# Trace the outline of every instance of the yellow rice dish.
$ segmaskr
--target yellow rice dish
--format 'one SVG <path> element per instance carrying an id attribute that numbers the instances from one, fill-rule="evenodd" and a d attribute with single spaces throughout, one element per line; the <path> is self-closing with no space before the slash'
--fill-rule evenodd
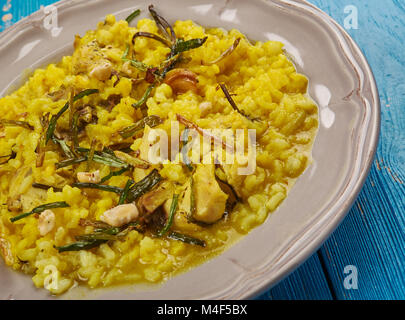
<path id="1" fill-rule="evenodd" d="M 35 71 L 20 89 L 0 99 L 0 252 L 7 266 L 31 275 L 35 286 L 44 287 L 54 294 L 59 294 L 80 283 L 91 288 L 146 282 L 159 283 L 179 272 L 183 272 L 219 254 L 265 220 L 287 196 L 287 192 L 311 161 L 311 150 L 318 126 L 318 108 L 307 94 L 308 78 L 298 73 L 283 51 L 283 44 L 275 41 L 253 43 L 237 30 L 205 29 L 189 20 L 175 22 L 172 27 L 150 6 L 151 19 L 117 20 L 111 15 L 82 37 L 76 36 L 73 56 L 64 56 L 60 62 Z M 179 151 L 161 163 L 152 163 L 148 157 L 152 142 L 145 137 L 154 129 L 161 129 L 172 139 L 175 121 L 181 132 L 197 132 L 197 142 L 208 129 L 255 130 L 255 168 L 249 175 L 238 174 L 241 163 L 226 164 L 221 157 L 213 164 L 197 164 L 201 154 L 193 155 Z M 184 133 L 178 140 L 179 150 L 190 142 Z M 210 137 L 227 149 L 226 141 L 212 133 Z"/>

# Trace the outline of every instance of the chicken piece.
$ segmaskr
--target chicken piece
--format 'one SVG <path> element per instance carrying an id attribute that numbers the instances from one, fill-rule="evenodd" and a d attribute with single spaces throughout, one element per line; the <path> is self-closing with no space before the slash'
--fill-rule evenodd
<path id="1" fill-rule="evenodd" d="M 119 227 L 137 219 L 139 216 L 139 212 L 135 204 L 131 203 L 129 204 L 125 204 L 119 205 L 111 209 L 106 211 L 101 215 L 100 220 L 114 227 Z"/>
<path id="2" fill-rule="evenodd" d="M 192 222 L 187 218 L 190 213 L 191 209 L 191 189 L 189 185 L 182 194 L 179 203 L 178 209 L 175 214 L 173 221 L 173 226 L 172 224 L 173 229 L 177 230 L 181 232 L 195 232 L 200 231 L 204 228 Z M 172 201 L 172 199 L 170 199 L 165 202 L 164 206 L 164 210 L 166 214 L 166 218 L 168 218 Z"/>
<path id="3" fill-rule="evenodd" d="M 167 200 L 172 198 L 174 190 L 173 183 L 165 181 L 151 191 L 147 193 L 140 198 L 138 202 L 138 206 L 142 209 L 144 209 L 147 213 L 151 213 L 155 211 L 159 207 L 164 204 Z"/>
<path id="4" fill-rule="evenodd" d="M 198 221 L 206 223 L 213 223 L 219 220 L 224 215 L 228 195 L 222 191 L 215 177 L 214 170 L 214 165 L 197 165 L 196 171 L 193 177 L 194 180 L 193 189 L 195 201 L 195 211 L 192 218 Z"/>
<path id="5" fill-rule="evenodd" d="M 55 215 L 53 211 L 51 210 L 45 210 L 39 215 L 38 224 L 38 229 L 41 236 L 44 236 L 53 230 L 55 226 Z"/>
<path id="6" fill-rule="evenodd" d="M 242 197 L 242 192 L 244 181 L 246 177 L 246 175 L 244 175 L 238 174 L 238 171 L 239 165 L 236 163 L 232 164 L 223 164 L 223 168 L 227 179 L 227 182 L 232 186 L 239 197 Z"/>
<path id="7" fill-rule="evenodd" d="M 97 79 L 101 81 L 105 81 L 109 79 L 111 75 L 113 69 L 112 65 L 108 60 L 102 59 L 93 67 L 92 67 L 90 73 L 89 71 L 89 76 Z"/>
<path id="8" fill-rule="evenodd" d="M 99 170 L 97 170 L 93 172 L 78 172 L 77 175 L 77 179 L 79 182 L 90 183 L 98 183 L 102 180 L 101 179 Z"/>
<path id="9" fill-rule="evenodd" d="M 96 40 L 90 41 L 86 43 L 86 40 L 79 37 L 76 37 L 74 44 L 75 50 L 72 57 L 72 71 L 74 74 L 87 73 L 91 77 L 93 77 L 101 81 L 104 81 L 110 78 L 113 68 L 111 62 L 107 59 L 106 55 L 102 52 L 100 46 Z"/>

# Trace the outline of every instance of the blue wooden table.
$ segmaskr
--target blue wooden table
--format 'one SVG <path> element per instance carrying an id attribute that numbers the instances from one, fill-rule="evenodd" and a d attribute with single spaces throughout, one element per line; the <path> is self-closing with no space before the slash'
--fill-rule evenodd
<path id="1" fill-rule="evenodd" d="M 379 90 L 382 110 L 382 120 L 381 137 L 376 156 L 369 176 L 356 202 L 343 222 L 319 250 L 298 269 L 279 284 L 258 298 L 259 299 L 405 299 L 405 65 L 405 0 L 309 0 L 330 15 L 347 30 L 364 52 L 374 72 Z M 56 0 L 0 0 L 0 32 L 20 19 L 39 9 L 41 5 L 49 5 Z M 357 283 L 353 280 L 357 270 Z"/>

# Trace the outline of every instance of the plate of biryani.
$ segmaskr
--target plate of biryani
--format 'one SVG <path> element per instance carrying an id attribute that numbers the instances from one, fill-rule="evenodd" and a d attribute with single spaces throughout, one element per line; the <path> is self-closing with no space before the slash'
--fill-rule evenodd
<path id="1" fill-rule="evenodd" d="M 379 131 L 379 100 L 374 78 L 365 58 L 351 38 L 329 16 L 303 0 L 245 1 L 148 1 L 62 0 L 25 18 L 0 34 L 0 95 L 0 298 L 25 299 L 76 298 L 93 299 L 234 299 L 251 298 L 277 283 L 313 253 L 339 224 L 354 201 L 366 177 L 375 152 Z"/>

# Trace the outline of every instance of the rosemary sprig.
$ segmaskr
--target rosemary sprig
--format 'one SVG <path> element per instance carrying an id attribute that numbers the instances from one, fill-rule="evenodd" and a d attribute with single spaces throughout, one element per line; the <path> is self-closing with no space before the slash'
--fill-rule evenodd
<path id="1" fill-rule="evenodd" d="M 76 187 L 81 189 L 83 188 L 96 189 L 104 191 L 111 192 L 115 193 L 120 194 L 123 192 L 123 189 L 119 187 L 107 185 L 100 184 L 94 183 L 86 183 L 78 182 L 72 184 L 72 187 Z"/>
<path id="2" fill-rule="evenodd" d="M 129 190 L 131 186 L 134 182 L 132 179 L 128 179 L 128 180 L 120 196 L 119 200 L 118 205 L 124 204 L 127 198 Z"/>
<path id="3" fill-rule="evenodd" d="M 141 229 L 136 229 L 139 227 L 139 223 L 135 221 L 128 224 L 122 227 L 114 227 L 106 226 L 102 222 L 102 228 L 96 229 L 94 233 L 79 235 L 74 238 L 79 241 L 59 247 L 54 247 L 60 252 L 73 251 L 86 250 L 91 249 L 109 241 L 119 240 L 123 237 L 127 235 L 131 230 L 135 229 L 141 232 Z M 88 225 L 97 226 L 101 224 L 99 221 L 92 222 L 87 220 L 83 221 L 81 220 L 81 224 Z"/>
<path id="4" fill-rule="evenodd" d="M 169 238 L 175 240 L 181 241 L 188 244 L 201 246 L 202 247 L 206 247 L 206 242 L 203 240 L 202 240 L 186 235 L 176 232 L 171 232 L 166 236 Z"/>
<path id="5" fill-rule="evenodd" d="M 134 124 L 123 129 L 119 131 L 119 134 L 124 138 L 128 138 L 133 136 L 144 129 L 146 124 L 147 125 L 152 128 L 162 123 L 163 123 L 163 121 L 159 116 L 155 115 L 151 115 L 143 118 Z"/>
<path id="6" fill-rule="evenodd" d="M 174 216 L 177 209 L 178 203 L 179 194 L 174 194 L 172 200 L 168 218 L 166 224 L 163 228 L 163 229 L 158 232 L 158 236 L 160 236 L 160 237 L 164 235 L 168 232 L 171 227 L 173 223 Z"/>
<path id="7" fill-rule="evenodd" d="M 138 16 L 139 16 L 139 15 L 141 11 L 141 10 L 138 9 L 133 12 L 125 19 L 128 23 L 128 24 L 132 22 L 132 20 Z"/>
<path id="8" fill-rule="evenodd" d="M 155 85 L 155 83 L 151 83 L 153 84 L 149 85 L 142 97 L 136 103 L 132 104 L 132 108 L 133 107 L 136 109 L 140 107 L 144 104 L 145 104 L 153 89 Z"/>
<path id="9" fill-rule="evenodd" d="M 65 111 L 69 108 L 70 104 L 68 101 L 59 111 L 56 115 L 52 115 L 45 137 L 45 145 L 46 145 L 53 135 L 55 130 L 58 119 L 63 115 Z M 100 92 L 99 91 L 98 89 L 87 89 L 82 91 L 73 97 L 72 102 L 75 102 L 80 99 L 86 96 L 96 93 Z"/>
<path id="10" fill-rule="evenodd" d="M 56 138 L 55 136 L 51 136 L 53 137 L 51 138 L 54 143 L 59 145 L 67 158 L 74 158 L 75 156 L 71 149 L 70 148 L 67 144 L 65 140 Z"/>
<path id="11" fill-rule="evenodd" d="M 131 187 L 128 193 L 127 200 L 130 202 L 134 201 L 144 194 L 148 192 L 150 190 L 162 180 L 162 178 L 159 173 L 157 169 L 153 169 L 147 176 L 135 184 Z"/>
<path id="12" fill-rule="evenodd" d="M 199 38 L 191 39 L 186 41 L 182 39 L 178 39 L 172 49 L 172 56 L 177 55 L 186 51 L 197 48 L 203 45 L 206 41 L 208 37 L 203 37 L 205 38 Z"/>
<path id="13" fill-rule="evenodd" d="M 69 207 L 69 206 L 70 205 L 63 201 L 59 202 L 55 202 L 42 205 L 35 208 L 30 211 L 16 216 L 11 218 L 10 221 L 13 222 L 17 221 L 24 218 L 36 213 L 40 213 L 48 209 L 58 208 L 62 208 Z"/>
<path id="14" fill-rule="evenodd" d="M 103 183 L 107 181 L 112 177 L 114 176 L 118 176 L 122 174 L 128 170 L 129 170 L 129 167 L 125 167 L 121 169 L 116 171 L 112 171 L 107 175 L 101 179 L 100 183 Z"/>
<path id="15" fill-rule="evenodd" d="M 74 251 L 86 250 L 94 248 L 99 246 L 103 243 L 107 242 L 107 240 L 102 240 L 92 239 L 94 240 L 80 241 L 76 242 L 62 246 L 58 246 L 60 247 L 55 246 L 55 250 L 56 248 L 61 254 L 61 252 Z"/>
<path id="16" fill-rule="evenodd" d="M 80 163 L 86 161 L 87 161 L 87 157 L 81 157 L 79 158 L 69 158 L 61 161 L 55 165 L 56 169 L 58 169 L 69 166 Z"/>
<path id="17" fill-rule="evenodd" d="M 239 109 L 234 101 L 232 97 L 227 89 L 225 84 L 221 83 L 219 85 L 225 96 L 232 107 L 232 108 L 246 118 L 251 121 L 258 121 L 261 119 L 259 118 L 253 118 L 248 115 L 242 110 Z"/>

